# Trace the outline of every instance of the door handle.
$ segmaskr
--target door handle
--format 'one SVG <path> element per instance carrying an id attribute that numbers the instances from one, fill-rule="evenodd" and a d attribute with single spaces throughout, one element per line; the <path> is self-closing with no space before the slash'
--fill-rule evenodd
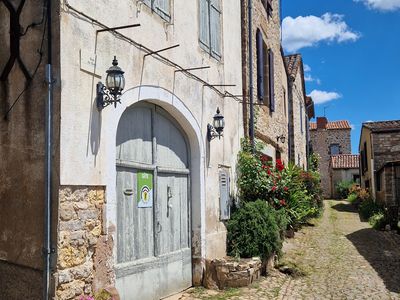
<path id="1" fill-rule="evenodd" d="M 157 233 L 160 233 L 162 230 L 162 226 L 160 222 L 158 220 L 157 225 Z"/>
<path id="2" fill-rule="evenodd" d="M 126 195 L 129 196 L 133 195 L 134 191 L 133 193 L 133 189 L 126 189 L 122 192 Z"/>

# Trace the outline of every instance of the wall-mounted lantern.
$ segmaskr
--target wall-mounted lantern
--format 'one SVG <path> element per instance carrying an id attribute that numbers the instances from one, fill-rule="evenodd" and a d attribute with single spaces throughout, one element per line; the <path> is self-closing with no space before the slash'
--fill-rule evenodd
<path id="1" fill-rule="evenodd" d="M 277 141 L 277 142 L 281 141 L 281 143 L 285 143 L 286 138 L 283 134 L 281 135 L 276 137 Z"/>
<path id="2" fill-rule="evenodd" d="M 213 121 L 213 125 L 209 124 L 207 126 L 207 138 L 209 142 L 213 139 L 217 137 L 220 139 L 223 134 L 223 130 L 225 126 L 224 116 L 221 114 L 219 109 L 218 107 L 215 116 L 214 114 Z"/>
<path id="3" fill-rule="evenodd" d="M 115 55 L 113 60 L 112 65 L 106 72 L 107 73 L 105 86 L 101 81 L 97 85 L 97 95 L 96 100 L 98 109 L 101 110 L 105 107 L 113 103 L 115 108 L 119 102 L 120 104 L 120 97 L 121 93 L 125 86 L 124 71 L 118 66 L 118 62 Z"/>

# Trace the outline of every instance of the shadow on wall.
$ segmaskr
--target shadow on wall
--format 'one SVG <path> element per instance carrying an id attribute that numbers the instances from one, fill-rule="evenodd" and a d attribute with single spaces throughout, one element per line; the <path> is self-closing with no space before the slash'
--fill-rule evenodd
<path id="1" fill-rule="evenodd" d="M 383 281 L 387 289 L 392 292 L 399 293 L 400 291 L 400 244 L 400 235 L 396 235 L 388 232 L 379 231 L 369 228 L 357 231 L 346 236 L 353 244 L 361 255 L 365 258 L 378 274 Z"/>

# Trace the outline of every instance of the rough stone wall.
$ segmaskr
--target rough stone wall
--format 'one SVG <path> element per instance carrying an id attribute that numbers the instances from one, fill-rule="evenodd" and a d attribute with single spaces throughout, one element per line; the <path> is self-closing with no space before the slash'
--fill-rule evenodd
<path id="1" fill-rule="evenodd" d="M 293 98 L 293 136 L 292 134 L 293 142 L 293 160 L 295 164 L 302 168 L 307 169 L 307 141 L 306 130 L 307 132 L 306 124 L 306 120 L 307 116 L 306 111 L 304 95 L 302 89 L 302 81 L 300 69 L 296 75 L 295 81 L 293 83 L 292 94 Z M 300 118 L 301 111 L 302 113 Z M 300 110 L 300 106 L 302 107 Z"/>
<path id="2" fill-rule="evenodd" d="M 310 130 L 311 144 L 312 144 L 313 152 L 320 155 L 320 166 L 321 182 L 321 186 L 323 190 L 324 197 L 331 197 L 331 184 L 329 167 L 330 161 L 329 146 L 332 144 L 339 144 L 340 146 L 341 154 L 351 154 L 351 150 L 350 129 L 331 130 L 321 129 L 316 130 Z"/>
<path id="3" fill-rule="evenodd" d="M 256 35 L 257 29 L 261 30 L 265 42 L 268 48 L 272 50 L 274 54 L 274 79 L 275 101 L 275 111 L 271 112 L 268 106 L 262 105 L 255 105 L 255 133 L 258 138 L 281 152 L 281 157 L 284 162 L 288 162 L 288 96 L 287 77 L 283 59 L 281 52 L 281 43 L 280 12 L 279 1 L 272 1 L 273 9 L 272 16 L 268 16 L 266 11 L 261 1 L 253 1 L 252 39 L 253 43 L 253 95 L 254 103 L 259 104 L 263 104 L 257 100 L 257 66 Z M 242 1 L 242 32 L 243 54 L 243 76 L 244 94 L 249 96 L 249 92 L 248 37 L 248 28 L 247 1 Z M 245 129 L 247 129 L 248 124 L 249 112 L 248 102 L 245 101 L 243 108 Z M 276 143 L 276 137 L 283 134 L 286 138 L 286 143 Z"/>
<path id="4" fill-rule="evenodd" d="M 113 264 L 112 255 L 113 241 L 111 235 L 105 235 L 105 222 L 104 218 L 105 206 L 105 193 L 103 187 L 82 187 L 71 186 L 67 187 L 61 187 L 59 195 L 59 235 L 57 249 L 58 247 L 57 272 L 55 273 L 56 289 L 56 295 L 55 299 L 75 299 L 76 297 L 84 294 L 89 295 L 102 288 L 107 288 L 112 286 L 114 282 Z"/>
<path id="5" fill-rule="evenodd" d="M 379 170 L 385 163 L 393 161 L 400 160 L 400 131 L 395 132 L 379 133 L 372 133 L 373 152 L 374 164 L 375 171 Z"/>

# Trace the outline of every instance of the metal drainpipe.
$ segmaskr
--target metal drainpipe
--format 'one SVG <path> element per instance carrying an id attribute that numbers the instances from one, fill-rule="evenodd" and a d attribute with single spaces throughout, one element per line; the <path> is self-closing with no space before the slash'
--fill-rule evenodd
<path id="1" fill-rule="evenodd" d="M 249 33 L 248 31 L 249 39 L 249 106 L 250 110 L 249 129 L 249 134 L 253 152 L 254 152 L 255 148 L 254 129 L 254 111 L 253 88 L 253 57 L 252 34 L 252 0 L 248 0 L 248 21 L 249 25 L 248 27 Z"/>
<path id="2" fill-rule="evenodd" d="M 45 70 L 46 82 L 48 85 L 48 89 L 46 105 L 45 128 L 45 142 L 46 146 L 45 153 L 45 195 L 44 244 L 44 260 L 43 283 L 43 299 L 48 300 L 50 295 L 50 266 L 52 250 L 51 243 L 51 196 L 52 190 L 51 186 L 52 170 L 52 129 L 52 113 L 53 111 L 52 106 L 53 98 L 52 59 L 52 45 L 51 30 L 52 26 L 51 13 L 51 0 L 47 0 L 47 18 L 48 52 L 48 63 Z"/>

